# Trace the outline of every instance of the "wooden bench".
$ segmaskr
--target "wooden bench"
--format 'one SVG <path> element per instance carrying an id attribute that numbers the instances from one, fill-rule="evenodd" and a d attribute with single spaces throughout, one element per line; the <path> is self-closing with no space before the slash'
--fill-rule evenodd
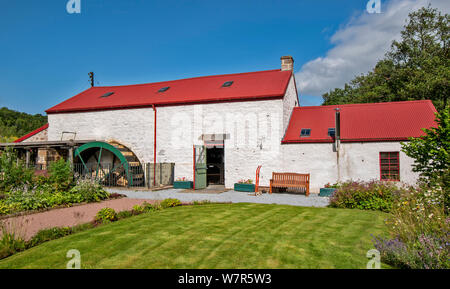
<path id="1" fill-rule="evenodd" d="M 309 191 L 310 181 L 310 174 L 285 173 L 278 173 L 272 172 L 272 178 L 270 181 L 270 194 L 272 194 L 273 188 L 277 187 L 278 188 L 305 188 L 306 192 L 306 196 L 309 196 L 310 190 Z"/>

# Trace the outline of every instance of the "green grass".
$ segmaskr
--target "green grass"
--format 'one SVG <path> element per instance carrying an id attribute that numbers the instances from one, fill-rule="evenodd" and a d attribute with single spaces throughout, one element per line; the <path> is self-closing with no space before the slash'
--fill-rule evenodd
<path id="1" fill-rule="evenodd" d="M 81 268 L 365 268 L 367 263 L 366 252 L 372 248 L 371 235 L 387 234 L 383 221 L 387 215 L 380 212 L 325 208 L 310 208 L 280 205 L 246 204 L 209 204 L 211 205 L 177 207 L 133 217 L 43 244 L 0 261 L 0 268 L 65 268 L 68 261 L 66 254 L 69 249 L 78 249 L 81 253 Z"/>

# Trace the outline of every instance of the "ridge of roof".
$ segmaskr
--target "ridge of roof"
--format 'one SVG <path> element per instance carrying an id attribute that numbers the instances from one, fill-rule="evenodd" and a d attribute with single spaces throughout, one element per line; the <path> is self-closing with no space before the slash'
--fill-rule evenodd
<path id="1" fill-rule="evenodd" d="M 373 106 L 384 105 L 401 104 L 422 103 L 426 103 L 430 104 L 434 109 L 434 105 L 432 105 L 432 101 L 427 99 L 428 100 L 421 100 L 401 101 L 388 102 L 368 103 L 361 103 L 341 104 L 326 105 L 312 106 L 302 106 L 294 107 L 294 110 L 307 109 L 325 108 L 340 107 L 364 106 Z"/>
<path id="2" fill-rule="evenodd" d="M 271 69 L 273 70 L 268 70 L 249 72 L 236 73 L 226 74 L 212 75 L 202 76 L 183 78 L 173 80 L 161 81 L 145 83 L 135 84 L 123 85 L 101 86 L 95 86 L 88 89 L 88 90 L 92 89 L 101 88 L 114 88 L 119 87 L 119 88 L 140 86 L 153 85 L 165 83 L 170 83 L 188 80 L 196 80 L 212 78 L 216 78 L 228 76 L 236 76 L 254 74 L 273 72 L 281 71 L 281 69 Z"/>

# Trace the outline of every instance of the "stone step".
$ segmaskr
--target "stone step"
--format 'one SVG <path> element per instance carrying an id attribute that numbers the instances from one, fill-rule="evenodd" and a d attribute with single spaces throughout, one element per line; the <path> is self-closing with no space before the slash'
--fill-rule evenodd
<path id="1" fill-rule="evenodd" d="M 116 148 L 121 149 L 125 149 L 125 146 L 122 145 L 117 143 L 111 142 L 112 143 L 108 143 L 110 144 Z"/>

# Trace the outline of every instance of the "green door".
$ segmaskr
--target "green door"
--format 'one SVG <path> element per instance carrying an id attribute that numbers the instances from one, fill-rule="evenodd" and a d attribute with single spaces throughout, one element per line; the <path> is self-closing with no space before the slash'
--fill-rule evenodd
<path id="1" fill-rule="evenodd" d="M 206 188 L 207 184 L 207 170 L 206 151 L 206 147 L 204 146 L 194 146 L 195 158 L 195 188 L 193 189 L 202 189 Z"/>

